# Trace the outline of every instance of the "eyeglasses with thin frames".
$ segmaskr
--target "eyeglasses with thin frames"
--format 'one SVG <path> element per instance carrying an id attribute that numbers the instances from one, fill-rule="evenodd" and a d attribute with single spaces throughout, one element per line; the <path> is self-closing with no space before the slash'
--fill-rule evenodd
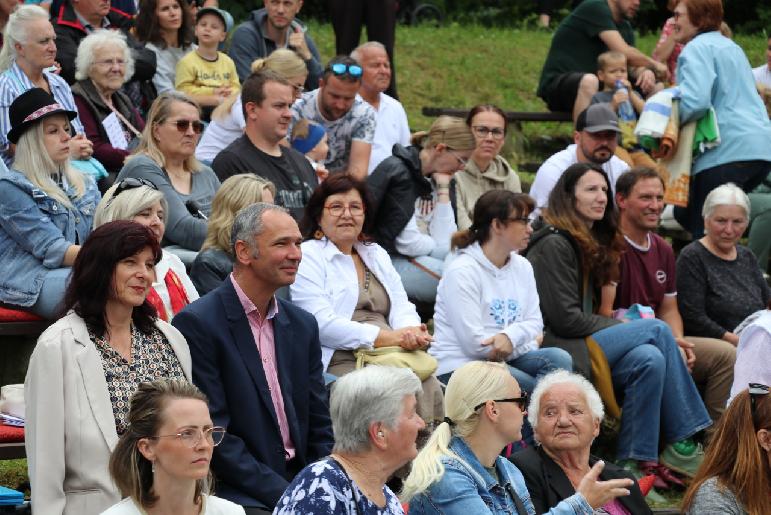
<path id="1" fill-rule="evenodd" d="M 504 129 L 496 127 L 492 128 L 485 126 L 473 126 L 472 129 L 475 135 L 481 139 L 486 139 L 490 134 L 494 140 L 500 140 L 504 138 L 505 133 Z"/>
<path id="2" fill-rule="evenodd" d="M 93 64 L 96 65 L 106 67 L 110 67 L 114 66 L 125 67 L 126 65 L 126 61 L 122 59 L 106 59 L 108 60 L 94 61 Z"/>
<path id="3" fill-rule="evenodd" d="M 506 219 L 506 220 L 510 222 L 515 222 L 520 223 L 524 225 L 528 225 L 532 223 L 532 220 L 528 217 L 510 217 Z"/>
<path id="4" fill-rule="evenodd" d="M 448 148 L 448 152 L 456 159 L 461 167 L 465 167 L 467 163 L 467 159 L 462 157 L 454 151 L 453 150 Z"/>
<path id="5" fill-rule="evenodd" d="M 331 216 L 337 217 L 341 217 L 345 213 L 346 209 L 350 212 L 351 216 L 360 216 L 364 214 L 365 210 L 363 205 L 354 203 L 354 204 L 345 205 L 341 204 L 332 204 L 328 206 L 324 206 Z"/>
<path id="6" fill-rule="evenodd" d="M 175 434 L 150 436 L 146 437 L 151 439 L 168 438 L 177 438 L 189 447 L 194 448 L 199 444 L 202 438 L 205 438 L 208 443 L 215 447 L 221 443 L 226 433 L 225 428 L 216 426 L 205 429 L 195 428 L 187 428 Z"/>
<path id="7" fill-rule="evenodd" d="M 177 130 L 181 133 L 186 133 L 191 126 L 195 134 L 201 134 L 204 128 L 204 124 L 198 120 L 188 120 L 180 119 L 182 120 L 169 121 L 176 126 Z"/>
<path id="8" fill-rule="evenodd" d="M 527 406 L 528 396 L 526 392 L 522 392 L 521 397 L 514 398 L 494 399 L 489 399 L 494 402 L 509 403 L 516 403 L 520 410 L 524 412 Z M 486 405 L 489 401 L 485 401 L 475 406 L 473 411 L 476 411 Z"/>

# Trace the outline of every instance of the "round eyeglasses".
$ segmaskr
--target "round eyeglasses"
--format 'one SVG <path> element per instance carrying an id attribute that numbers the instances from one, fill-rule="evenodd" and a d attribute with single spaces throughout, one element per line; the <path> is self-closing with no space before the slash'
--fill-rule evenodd
<path id="1" fill-rule="evenodd" d="M 226 433 L 225 428 L 216 426 L 205 429 L 195 428 L 186 428 L 175 434 L 150 436 L 146 438 L 154 439 L 165 438 L 176 438 L 183 442 L 187 447 L 194 448 L 199 444 L 202 438 L 205 438 L 208 443 L 215 447 L 221 443 Z"/>

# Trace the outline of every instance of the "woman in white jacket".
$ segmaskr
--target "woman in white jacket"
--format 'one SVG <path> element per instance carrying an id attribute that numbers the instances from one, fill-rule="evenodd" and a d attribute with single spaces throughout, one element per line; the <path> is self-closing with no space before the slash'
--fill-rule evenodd
<path id="1" fill-rule="evenodd" d="M 399 346 L 406 350 L 426 349 L 432 339 L 406 294 L 400 278 L 393 266 L 387 252 L 378 245 L 367 241 L 366 232 L 370 204 L 365 184 L 346 174 L 335 174 L 320 184 L 307 203 L 301 228 L 305 241 L 302 245 L 303 258 L 291 290 L 292 302 L 313 314 L 318 321 L 324 371 L 335 376 L 341 376 L 354 370 L 356 366 L 355 350 Z M 427 423 L 443 418 L 441 387 L 436 378 L 432 376 L 423 382 L 423 394 L 418 401 L 418 412 Z"/>
<path id="2" fill-rule="evenodd" d="M 539 377 L 555 369 L 572 370 L 572 359 L 568 353 L 559 348 L 540 348 L 543 324 L 533 271 L 529 262 L 516 253 L 527 246 L 532 230 L 528 216 L 535 207 L 530 196 L 505 190 L 494 190 L 483 193 L 474 207 L 473 222 L 469 229 L 455 233 L 452 246 L 459 249 L 458 255 L 451 261 L 439 284 L 435 309 L 435 341 L 429 352 L 439 360 L 438 377 L 444 383 L 453 371 L 469 361 L 478 360 L 506 361 L 510 371 L 525 392 L 531 393 Z"/>

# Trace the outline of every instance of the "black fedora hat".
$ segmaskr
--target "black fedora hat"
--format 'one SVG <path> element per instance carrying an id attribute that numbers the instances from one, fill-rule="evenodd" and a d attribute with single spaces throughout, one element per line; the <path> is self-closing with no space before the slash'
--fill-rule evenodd
<path id="1" fill-rule="evenodd" d="M 51 95 L 41 88 L 32 88 L 18 96 L 11 104 L 9 110 L 9 117 L 12 129 L 7 134 L 8 140 L 16 144 L 21 136 L 33 123 L 42 118 L 56 114 L 65 114 L 71 121 L 77 116 L 77 112 L 68 110 L 59 104 Z"/>

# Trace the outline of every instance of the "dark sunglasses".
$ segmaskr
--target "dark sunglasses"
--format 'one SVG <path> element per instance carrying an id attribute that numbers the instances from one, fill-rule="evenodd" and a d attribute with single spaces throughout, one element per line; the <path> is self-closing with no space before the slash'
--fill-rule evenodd
<path id="1" fill-rule="evenodd" d="M 125 191 L 145 186 L 157 191 L 157 187 L 151 182 L 145 179 L 139 178 L 127 178 L 118 182 L 117 186 L 109 200 L 106 202 L 105 207 L 108 207 L 116 197 Z"/>
<path id="2" fill-rule="evenodd" d="M 352 77 L 357 78 L 361 77 L 363 72 L 362 67 L 357 64 L 334 63 L 328 66 L 327 70 L 332 72 L 336 76 L 342 76 L 347 74 Z"/>
<path id="3" fill-rule="evenodd" d="M 528 396 L 526 392 L 522 392 L 522 396 L 516 398 L 490 399 L 495 402 L 508 403 L 516 403 L 520 410 L 524 412 L 527 406 Z M 482 407 L 485 406 L 488 401 L 486 401 L 479 404 L 475 407 L 473 411 L 476 411 Z"/>
<path id="4" fill-rule="evenodd" d="M 204 124 L 197 120 L 176 120 L 178 121 L 172 122 L 180 133 L 186 133 L 191 125 L 195 134 L 201 134 L 204 128 Z"/>
<path id="5" fill-rule="evenodd" d="M 751 416 L 752 416 L 754 425 L 757 426 L 756 415 L 756 411 L 757 397 L 764 395 L 768 395 L 771 388 L 769 386 L 757 383 L 749 383 L 748 388 L 749 395 L 751 407 Z"/>

